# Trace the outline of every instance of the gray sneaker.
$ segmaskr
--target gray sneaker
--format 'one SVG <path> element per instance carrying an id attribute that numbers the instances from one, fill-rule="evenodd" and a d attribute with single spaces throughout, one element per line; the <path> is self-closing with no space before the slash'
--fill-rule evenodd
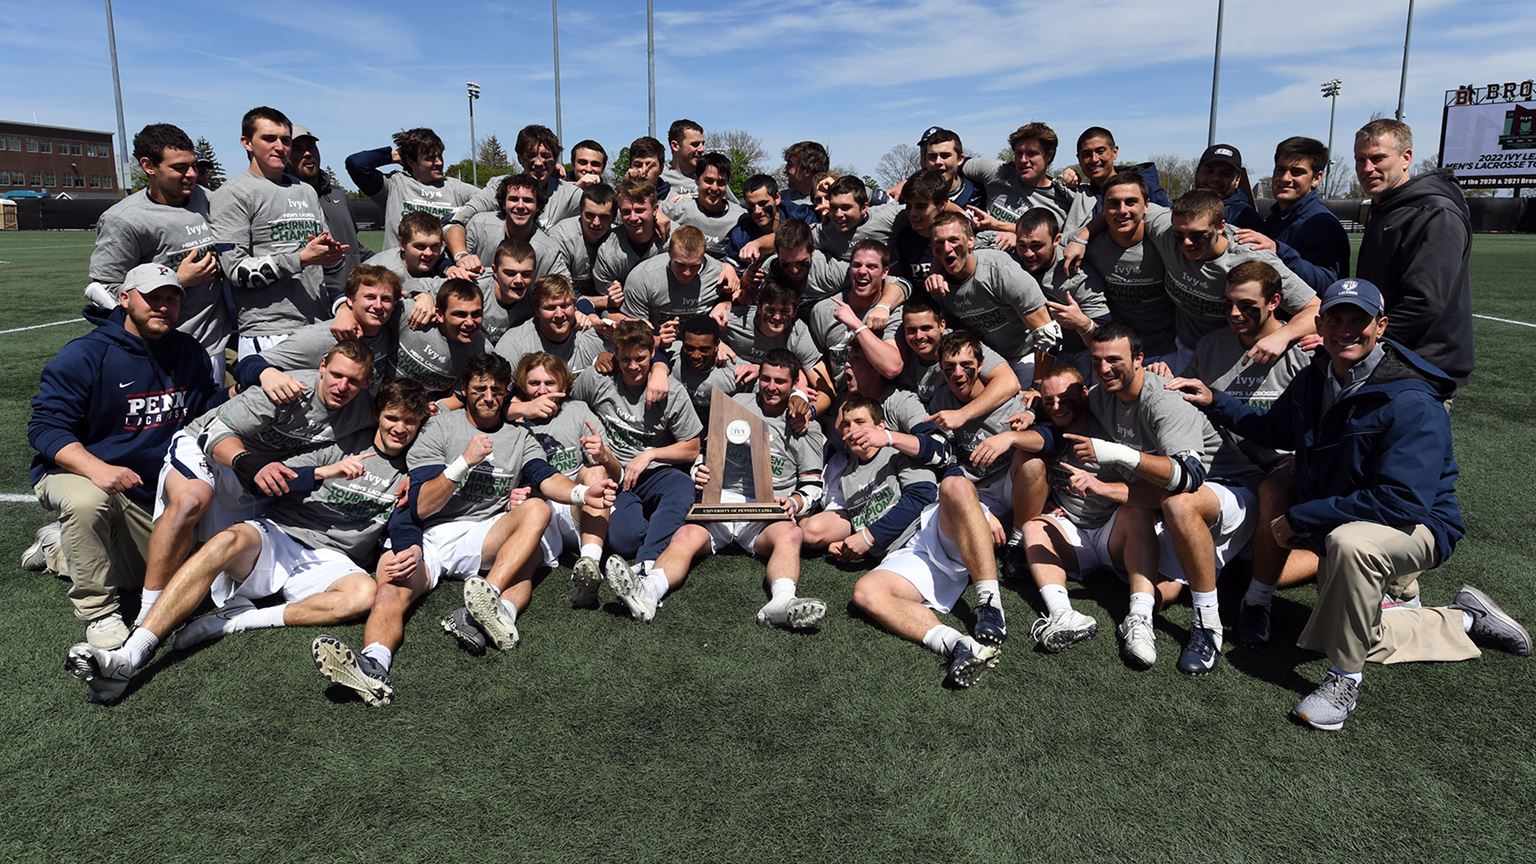
<path id="1" fill-rule="evenodd" d="M 49 570 L 48 562 L 50 555 L 61 543 L 61 525 L 56 520 L 41 527 L 35 533 L 34 543 L 25 550 L 21 558 L 21 569 L 28 572 L 44 572 Z"/>
<path id="2" fill-rule="evenodd" d="M 112 612 L 88 623 L 85 629 L 86 640 L 92 647 L 109 650 L 121 647 L 129 636 L 130 629 L 118 612 Z"/>
<path id="3" fill-rule="evenodd" d="M 604 580 L 598 560 L 588 557 L 580 557 L 572 568 L 569 600 L 572 608 L 594 608 L 598 603 L 598 587 Z"/>
<path id="4" fill-rule="evenodd" d="M 88 696 L 90 701 L 110 705 L 120 700 L 124 694 L 134 671 L 126 656 L 121 651 L 99 649 L 87 643 L 78 643 L 67 651 L 65 667 L 72 676 L 86 683 L 89 689 Z"/>
<path id="5" fill-rule="evenodd" d="M 375 707 L 389 704 L 392 700 L 394 692 L 388 672 L 370 657 L 355 652 L 342 641 L 334 637 L 323 635 L 312 641 L 312 658 L 319 673 L 333 684 L 352 690 L 367 704 Z"/>
<path id="6" fill-rule="evenodd" d="M 1330 731 L 1338 731 L 1357 705 L 1360 685 L 1350 678 L 1330 673 L 1320 686 L 1302 700 L 1292 711 L 1296 719 L 1315 729 Z"/>
<path id="7" fill-rule="evenodd" d="M 185 651 L 220 639 L 236 631 L 232 627 L 233 619 L 257 607 L 247 598 L 236 595 L 229 600 L 224 607 L 213 613 L 195 619 L 184 626 L 175 636 L 173 646 L 176 651 Z"/>
<path id="8" fill-rule="evenodd" d="M 1408 596 L 1401 596 L 1384 593 L 1380 603 L 1380 608 L 1382 612 L 1389 611 L 1415 609 L 1422 608 L 1422 600 L 1418 595 Z"/>
<path id="9" fill-rule="evenodd" d="M 1499 649 L 1518 656 L 1529 656 L 1532 652 L 1532 640 L 1527 630 L 1510 616 L 1480 589 L 1470 585 L 1464 585 L 1453 598 L 1450 607 L 1471 615 L 1473 620 L 1468 634 L 1474 643 L 1480 646 Z"/>
<path id="10" fill-rule="evenodd" d="M 501 602 L 500 592 L 485 579 L 475 576 L 466 580 L 464 586 L 464 604 L 472 621 L 484 632 L 491 646 L 499 650 L 506 651 L 516 646 L 520 637 L 513 617 Z"/>
<path id="11" fill-rule="evenodd" d="M 471 653 L 477 655 L 483 654 L 488 646 L 485 634 L 472 620 L 466 607 L 460 605 L 439 622 L 442 629 L 456 640 L 461 646 Z"/>
<path id="12" fill-rule="evenodd" d="M 1097 634 L 1098 624 L 1096 620 L 1071 608 L 1067 608 L 1054 615 L 1043 616 L 1035 621 L 1031 629 L 1031 637 L 1047 651 L 1053 653 L 1061 652 L 1074 645 L 1092 638 Z"/>

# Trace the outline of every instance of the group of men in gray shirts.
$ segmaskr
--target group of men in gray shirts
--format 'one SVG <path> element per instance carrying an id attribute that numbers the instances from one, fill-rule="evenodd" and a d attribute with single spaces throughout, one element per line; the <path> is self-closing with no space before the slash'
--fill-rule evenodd
<path id="1" fill-rule="evenodd" d="M 1275 590 L 1316 579 L 1319 604 L 1302 642 L 1330 656 L 1326 680 L 1293 714 L 1306 724 L 1336 730 L 1355 706 L 1365 658 L 1382 661 L 1476 657 L 1480 644 L 1528 655 L 1530 636 L 1484 593 L 1465 586 L 1451 605 L 1425 609 L 1417 575 L 1443 562 L 1460 533 L 1447 415 L 1455 387 L 1470 374 L 1470 344 L 1416 335 L 1397 342 L 1387 312 L 1400 304 L 1454 318 L 1465 307 L 1453 286 L 1417 284 L 1411 261 L 1361 250 L 1381 272 L 1349 278 L 1348 235 L 1316 196 L 1329 156 L 1319 142 L 1295 137 L 1277 146 L 1273 179 L 1275 202 L 1261 218 L 1247 193 L 1241 154 L 1226 144 L 1203 155 L 1195 189 L 1168 202 L 1150 165 L 1119 167 L 1113 135 L 1100 126 L 1077 139 L 1077 166 L 1053 174 L 1056 132 L 1031 122 L 1009 136 L 1013 162 L 967 158 L 953 131 L 927 129 L 920 142 L 925 168 L 888 193 L 830 173 L 825 147 L 807 140 L 786 148 L 785 182 L 761 175 L 736 179 L 729 158 L 705 151 L 698 123 L 682 120 L 668 130 L 668 144 L 640 138 L 622 178 L 606 179 L 607 150 L 590 139 L 573 147 L 570 169 L 553 132 L 536 124 L 518 134 L 518 170 L 479 189 L 444 175 L 442 141 L 428 128 L 397 132 L 391 145 L 347 157 L 349 175 L 383 210 L 386 249 L 363 255 L 353 220 L 319 172 L 318 137 L 271 107 L 250 110 L 241 123 L 250 168 L 211 193 L 196 183 L 189 139 L 172 125 L 150 125 L 134 140 L 148 184 L 102 216 L 86 297 L 161 359 L 158 368 L 194 369 L 162 392 L 216 389 L 138 425 L 132 445 L 158 454 L 159 474 L 102 484 L 100 464 L 125 445 L 120 430 L 83 464 L 70 443 L 90 450 L 110 421 L 65 427 L 71 411 L 111 419 L 112 388 L 69 386 L 69 379 L 117 374 L 97 353 L 46 369 L 31 434 L 40 500 L 61 514 L 28 554 L 70 578 L 87 639 L 69 650 L 66 665 L 97 701 L 122 699 L 134 677 L 174 632 L 178 648 L 246 630 L 366 619 L 359 648 L 330 634 L 315 638 L 312 661 L 332 681 L 374 706 L 393 700 L 405 612 L 444 578 L 462 580 L 463 603 L 439 623 L 468 651 L 509 650 L 537 574 L 570 561 L 570 603 L 595 606 L 603 584 L 637 620 L 650 621 L 700 557 L 736 547 L 767 562 L 758 622 L 813 630 L 826 620 L 826 602 L 799 594 L 801 559 L 813 551 L 865 572 L 853 584 L 852 605 L 877 626 L 928 648 L 942 658 L 947 685 L 968 687 L 996 664 L 1008 635 L 1000 586 L 1005 578 L 1040 600 L 1030 636 L 1047 653 L 1097 636 L 1097 619 L 1073 607 L 1067 581 L 1101 572 L 1124 581 L 1128 603 L 1115 631 L 1123 660 L 1136 669 L 1155 666 L 1158 610 L 1187 598 L 1194 610 L 1176 668 L 1194 676 L 1215 671 L 1226 639 L 1217 579 L 1239 558 L 1251 557 L 1251 580 L 1235 616 L 1239 642 L 1262 646 Z M 1377 389 L 1443 404 L 1434 495 L 1401 494 L 1385 507 L 1367 448 L 1352 425 Z M 1374 120 L 1355 137 L 1357 170 L 1382 211 L 1437 176 L 1411 177 L 1411 130 Z M 755 488 L 756 466 L 705 428 L 717 392 L 764 422 L 772 490 Z M 712 480 L 726 502 L 771 501 L 784 518 L 774 521 L 688 522 L 689 509 Z M 1351 440 L 1354 475 L 1329 491 L 1334 523 L 1301 514 L 1319 496 L 1315 454 Z M 1382 523 L 1391 533 L 1442 539 L 1412 556 L 1344 549 L 1345 528 Z M 1438 248 L 1456 238 L 1454 195 L 1414 204 L 1413 222 Z M 1264 426 L 1252 417 L 1322 392 L 1314 429 Z M 79 473 L 96 487 L 71 497 L 48 478 Z M 969 596 L 969 633 L 941 619 Z M 706 452 L 722 446 L 724 477 L 712 478 Z M 179 351 L 200 359 L 194 365 L 167 363 Z"/>

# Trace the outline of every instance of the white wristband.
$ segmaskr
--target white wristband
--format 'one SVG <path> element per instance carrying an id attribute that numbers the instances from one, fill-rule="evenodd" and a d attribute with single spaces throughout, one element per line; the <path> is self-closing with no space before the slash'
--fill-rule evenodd
<path id="1" fill-rule="evenodd" d="M 863 324 L 850 333 L 850 338 L 855 338 L 861 333 L 870 329 L 867 324 Z"/>
<path id="2" fill-rule="evenodd" d="M 577 484 L 572 489 L 569 496 L 569 503 L 575 506 L 582 506 L 586 504 L 586 498 L 589 487 L 584 484 Z"/>
<path id="3" fill-rule="evenodd" d="M 892 431 L 888 427 L 885 431 L 887 432 L 887 446 L 894 447 L 894 435 Z"/>
<path id="4" fill-rule="evenodd" d="M 457 458 L 445 468 L 443 475 L 456 485 L 462 484 L 470 469 L 469 465 L 462 455 Z"/>
<path id="5" fill-rule="evenodd" d="M 888 314 L 892 311 L 889 305 L 882 302 L 883 303 L 878 303 L 871 307 L 871 311 L 876 308 L 881 308 L 885 309 Z"/>
<path id="6" fill-rule="evenodd" d="M 814 404 L 814 401 L 810 395 L 803 390 L 797 388 L 792 390 L 791 396 L 797 396 L 803 399 L 809 404 Z"/>
<path id="7" fill-rule="evenodd" d="M 1117 466 L 1128 469 L 1133 470 L 1140 464 L 1141 452 L 1128 446 L 1097 438 L 1092 438 L 1096 461 L 1103 467 Z"/>

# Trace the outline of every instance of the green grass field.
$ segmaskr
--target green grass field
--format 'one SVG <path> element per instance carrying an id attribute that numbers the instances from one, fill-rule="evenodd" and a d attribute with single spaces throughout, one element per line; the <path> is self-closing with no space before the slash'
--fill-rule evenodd
<path id="1" fill-rule="evenodd" d="M 505 656 L 469 658 L 435 624 L 456 603 L 454 585 L 429 597 L 411 621 L 395 668 L 398 702 L 383 711 L 328 699 L 307 655 L 313 630 L 244 633 L 189 656 L 163 651 L 128 698 L 112 710 L 91 705 L 61 666 L 65 649 L 81 637 L 59 580 L 14 568 L 46 513 L 34 503 L 0 503 L 0 575 L 1 773 L 0 861 L 969 861 L 1532 861 L 1536 764 L 1531 743 L 1536 662 L 1494 653 L 1471 663 L 1370 668 L 1360 708 L 1341 734 L 1312 733 L 1286 721 L 1288 709 L 1321 678 L 1326 661 L 1286 646 L 1304 622 L 1315 592 L 1305 587 L 1276 598 L 1276 646 L 1257 652 L 1232 646 L 1219 673 L 1195 681 L 1173 669 L 1189 607 L 1169 611 L 1157 668 L 1138 674 L 1119 661 L 1112 631 L 1127 603 L 1122 587 L 1102 582 L 1072 592 L 1101 625 L 1098 639 L 1054 657 L 1027 648 L 1035 591 L 1011 585 L 1004 600 L 1014 635 L 999 666 L 970 691 L 945 691 L 930 653 L 884 634 L 845 611 L 857 572 L 807 560 L 801 593 L 825 598 L 834 611 L 819 634 L 793 636 L 754 625 L 763 568 L 737 555 L 708 559 L 649 627 L 632 623 L 610 603 L 601 611 L 571 611 L 564 602 L 563 569 L 541 586 L 520 622 L 524 644 Z M 1535 364 L 1528 327 L 1478 320 L 1479 370 L 1453 412 L 1468 533 L 1453 560 L 1424 580 L 1427 603 L 1444 603 L 1463 581 L 1481 585 L 1527 625 L 1536 625 L 1529 554 Z M 0 283 L 9 302 L 0 330 L 58 321 L 78 314 L 90 233 L 0 234 Z M 84 322 L 0 335 L 0 493 L 27 493 L 25 426 L 40 367 Z M 1536 237 L 1478 236 L 1473 252 L 1476 313 L 1536 321 L 1527 285 Z M 1229 623 L 1243 584 L 1224 586 Z M 356 640 L 361 626 L 332 631 Z"/>

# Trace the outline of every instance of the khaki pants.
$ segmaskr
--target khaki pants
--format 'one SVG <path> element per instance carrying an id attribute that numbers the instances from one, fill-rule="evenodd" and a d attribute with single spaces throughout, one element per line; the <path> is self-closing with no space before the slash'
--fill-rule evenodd
<path id="1" fill-rule="evenodd" d="M 72 586 L 68 595 L 80 620 L 91 621 L 118 610 L 121 590 L 131 590 L 142 585 L 145 568 L 144 560 L 152 525 L 152 515 L 122 494 L 108 495 L 89 480 L 76 474 L 46 474 L 34 488 L 41 504 L 60 515 L 62 548 Z"/>
<path id="2" fill-rule="evenodd" d="M 1477 658 L 1481 652 L 1464 632 L 1460 610 L 1446 608 L 1400 609 L 1383 614 L 1380 605 L 1384 587 L 1415 584 L 1418 573 L 1435 565 L 1434 539 L 1428 528 L 1419 524 L 1411 533 L 1371 522 L 1353 522 L 1341 526 L 1328 534 L 1318 576 L 1318 596 L 1314 610 L 1298 639 L 1298 646 L 1323 653 L 1345 673 L 1360 673 L 1367 661 L 1385 664 L 1420 661 L 1456 661 Z"/>

